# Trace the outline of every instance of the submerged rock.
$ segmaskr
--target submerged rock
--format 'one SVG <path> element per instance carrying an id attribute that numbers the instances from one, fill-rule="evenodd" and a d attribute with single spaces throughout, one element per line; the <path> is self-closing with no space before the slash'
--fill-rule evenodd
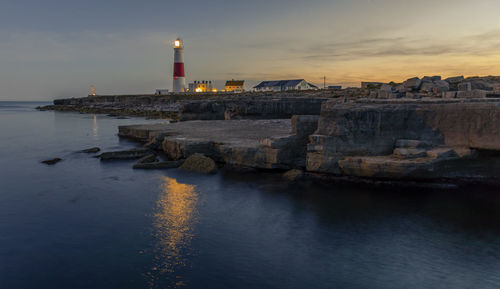
<path id="1" fill-rule="evenodd" d="M 47 165 L 54 165 L 63 160 L 60 158 L 53 158 L 55 159 L 51 159 L 40 162 Z"/>
<path id="2" fill-rule="evenodd" d="M 92 148 L 91 148 L 80 151 L 82 153 L 96 153 L 100 151 L 100 148 L 96 147 Z"/>
<path id="3" fill-rule="evenodd" d="M 216 173 L 218 169 L 216 164 L 214 160 L 201 154 L 196 153 L 191 156 L 185 160 L 181 167 L 179 168 L 183 170 L 195 172 L 207 174 L 214 174 Z"/>
<path id="4" fill-rule="evenodd" d="M 102 154 L 98 156 L 101 160 L 101 161 L 114 160 L 119 160 L 136 159 L 144 157 L 152 153 L 149 149 L 147 149 L 141 148 L 143 149 L 135 149 L 123 151 L 108 152 L 102 153 Z"/>
<path id="5" fill-rule="evenodd" d="M 133 170 L 134 169 L 153 170 L 179 168 L 184 162 L 183 160 L 179 160 L 180 161 L 155 162 L 147 163 L 137 163 L 133 166 Z"/>
<path id="6" fill-rule="evenodd" d="M 150 163 L 154 163 L 158 161 L 155 154 L 150 154 L 142 158 L 137 161 L 137 164 Z"/>

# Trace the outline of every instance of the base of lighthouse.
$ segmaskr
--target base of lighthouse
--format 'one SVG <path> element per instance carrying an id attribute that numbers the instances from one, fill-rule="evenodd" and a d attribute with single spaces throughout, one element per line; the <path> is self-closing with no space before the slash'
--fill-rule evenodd
<path id="1" fill-rule="evenodd" d="M 177 77 L 173 82 L 173 92 L 176 93 L 180 93 L 185 92 L 185 88 L 186 86 L 185 81 L 185 77 Z"/>

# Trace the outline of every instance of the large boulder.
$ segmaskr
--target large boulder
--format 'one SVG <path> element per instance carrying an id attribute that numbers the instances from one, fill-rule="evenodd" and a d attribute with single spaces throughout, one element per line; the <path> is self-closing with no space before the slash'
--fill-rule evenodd
<path id="1" fill-rule="evenodd" d="M 214 160 L 201 154 L 196 153 L 186 159 L 182 165 L 180 167 L 181 171 L 182 170 L 194 172 L 206 174 L 215 174 L 218 170 L 218 168 Z"/>
<path id="2" fill-rule="evenodd" d="M 434 86 L 432 92 L 438 94 L 449 91 L 450 90 L 450 86 L 448 82 L 441 80 L 439 80 L 434 82 Z"/>
<path id="3" fill-rule="evenodd" d="M 471 82 L 465 82 L 463 83 L 459 83 L 457 87 L 458 91 L 470 91 L 472 90 L 472 86 Z"/>
<path id="4" fill-rule="evenodd" d="M 403 84 L 406 88 L 416 90 L 420 89 L 422 82 L 418 77 L 413 78 L 406 80 Z"/>
<path id="5" fill-rule="evenodd" d="M 465 80 L 464 76 L 458 76 L 454 77 L 450 77 L 444 80 L 451 84 L 457 84 Z"/>
<path id="6" fill-rule="evenodd" d="M 493 85 L 483 80 L 472 80 L 471 82 L 470 80 L 472 90 L 484 90 L 489 91 L 493 90 Z"/>
<path id="7" fill-rule="evenodd" d="M 408 87 L 407 89 L 404 85 L 400 84 L 401 85 L 397 85 L 394 87 L 394 91 L 398 93 L 404 93 L 408 92 Z"/>
<path id="8" fill-rule="evenodd" d="M 432 92 L 434 87 L 435 87 L 435 84 L 433 82 L 427 81 L 423 81 L 421 85 L 420 90 L 426 92 Z"/>
<path id="9" fill-rule="evenodd" d="M 426 82 L 424 81 L 432 82 L 439 81 L 441 80 L 441 76 L 425 76 L 422 79 L 422 81 Z"/>

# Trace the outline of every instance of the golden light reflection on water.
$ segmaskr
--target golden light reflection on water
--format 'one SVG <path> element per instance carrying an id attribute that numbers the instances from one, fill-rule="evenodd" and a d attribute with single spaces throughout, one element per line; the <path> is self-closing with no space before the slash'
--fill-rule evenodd
<path id="1" fill-rule="evenodd" d="M 174 178 L 164 177 L 163 182 L 157 204 L 157 210 L 154 216 L 154 225 L 155 235 L 157 243 L 155 247 L 155 264 L 152 269 L 151 276 L 152 288 L 159 282 L 169 279 L 177 273 L 176 270 L 184 268 L 188 266 L 187 262 L 190 251 L 190 245 L 193 235 L 193 227 L 197 219 L 196 205 L 199 197 L 194 185 L 181 184 Z M 172 287 L 176 288 L 185 285 L 176 275 Z"/>
<path id="2" fill-rule="evenodd" d="M 97 115 L 94 114 L 93 117 L 93 135 L 94 139 L 98 139 L 99 133 L 98 123 L 97 119 Z"/>

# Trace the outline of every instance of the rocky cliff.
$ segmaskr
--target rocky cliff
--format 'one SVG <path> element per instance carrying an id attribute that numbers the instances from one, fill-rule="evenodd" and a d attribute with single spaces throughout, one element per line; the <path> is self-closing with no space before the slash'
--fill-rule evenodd
<path id="1" fill-rule="evenodd" d="M 453 167 L 438 173 L 438 167 L 465 158 L 471 159 L 477 151 L 500 151 L 500 102 L 496 99 L 481 101 L 463 101 L 449 102 L 445 101 L 415 102 L 409 101 L 389 102 L 359 101 L 339 104 L 335 101 L 329 101 L 323 105 L 317 131 L 310 138 L 307 159 L 307 171 L 317 172 L 368 177 L 397 178 L 429 178 L 442 177 L 453 172 Z"/>
<path id="2" fill-rule="evenodd" d="M 145 116 L 150 117 L 175 119 L 180 121 L 195 120 L 264 119 L 277 119 L 290 118 L 294 115 L 319 115 L 322 103 L 336 95 L 332 92 L 323 92 L 321 97 L 318 92 L 284 93 L 253 93 L 238 95 L 178 95 L 157 96 L 153 95 L 118 96 L 94 96 L 82 98 L 54 100 L 54 105 L 40 108 L 46 110 L 75 111 L 89 113 L 103 113 L 117 115 Z"/>

